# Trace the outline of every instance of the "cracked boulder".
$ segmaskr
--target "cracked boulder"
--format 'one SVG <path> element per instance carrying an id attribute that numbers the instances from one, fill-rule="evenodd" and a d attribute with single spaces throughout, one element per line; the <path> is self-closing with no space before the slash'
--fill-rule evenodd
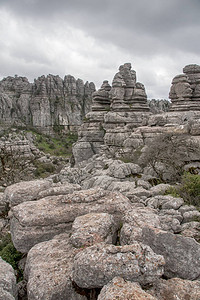
<path id="1" fill-rule="evenodd" d="M 162 256 L 154 253 L 151 248 L 141 243 L 136 242 L 131 245 L 119 246 L 109 245 L 102 243 L 94 245 L 85 249 L 76 255 L 74 259 L 73 274 L 73 279 L 79 287 L 91 289 L 92 288 L 99 288 L 105 285 L 116 276 L 120 276 L 127 280 L 139 282 L 142 286 L 153 282 L 163 275 L 165 261 Z"/>
<path id="2" fill-rule="evenodd" d="M 114 215 L 116 219 L 120 219 L 126 210 L 130 209 L 131 205 L 130 201 L 120 193 L 105 191 L 98 188 L 93 189 L 77 191 L 71 194 L 46 197 L 36 201 L 24 202 L 12 208 L 11 215 L 12 215 L 11 222 L 11 233 L 13 242 L 17 250 L 23 253 L 27 253 L 34 245 L 40 242 L 51 239 L 55 235 L 65 232 L 71 229 L 72 223 L 76 217 L 90 213 L 108 213 Z"/>
<path id="3" fill-rule="evenodd" d="M 73 287 L 71 279 L 70 280 L 74 256 L 78 250 L 72 247 L 69 242 L 69 234 L 61 234 L 56 236 L 51 240 L 37 244 L 29 252 L 27 258 L 25 270 L 25 276 L 28 282 L 27 285 L 27 289 L 28 299 L 31 300 L 41 299 L 50 300 L 56 299 L 63 300 L 69 299 L 72 300 L 88 300 L 85 296 L 77 294 Z"/>
<path id="4" fill-rule="evenodd" d="M 190 238 L 157 229 L 155 229 L 148 227 L 142 228 L 142 239 L 143 243 L 148 245 L 152 248 L 154 252 L 158 254 L 163 255 L 166 261 L 164 274 L 167 278 L 178 277 L 183 279 L 194 280 L 200 279 L 200 244 L 192 238 Z"/>

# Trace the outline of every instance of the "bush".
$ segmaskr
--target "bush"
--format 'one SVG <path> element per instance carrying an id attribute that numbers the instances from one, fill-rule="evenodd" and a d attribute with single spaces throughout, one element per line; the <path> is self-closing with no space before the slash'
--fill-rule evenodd
<path id="1" fill-rule="evenodd" d="M 17 251 L 12 242 L 10 234 L 5 235 L 0 242 L 0 254 L 1 258 L 11 265 L 16 272 L 17 276 L 17 281 L 19 281 L 23 279 L 23 274 L 22 270 L 18 268 L 18 264 L 20 260 L 23 256 L 23 254 L 18 251 Z"/>
<path id="2" fill-rule="evenodd" d="M 179 185 L 175 187 L 170 187 L 165 193 L 165 195 L 169 194 L 173 196 L 174 197 L 182 197 L 187 204 L 192 205 L 199 207 L 200 207 L 200 175 L 193 174 L 189 173 L 184 173 L 180 185 Z"/>
<path id="3" fill-rule="evenodd" d="M 138 162 L 143 168 L 150 167 L 155 173 L 161 182 L 178 182 L 183 174 L 185 164 L 191 161 L 191 157 L 196 155 L 200 152 L 199 146 L 196 142 L 192 141 L 188 135 L 184 134 L 178 134 L 168 133 L 157 136 L 146 148 L 140 157 Z"/>
<path id="4" fill-rule="evenodd" d="M 178 191 L 180 195 L 188 204 L 198 206 L 196 207 L 200 207 L 200 175 L 191 174 L 189 173 L 185 173 L 183 176 L 181 185 L 180 186 L 178 189 Z"/>

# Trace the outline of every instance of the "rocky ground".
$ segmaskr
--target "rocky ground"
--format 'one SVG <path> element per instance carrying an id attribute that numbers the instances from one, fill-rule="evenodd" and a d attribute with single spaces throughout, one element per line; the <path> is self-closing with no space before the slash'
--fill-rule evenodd
<path id="1" fill-rule="evenodd" d="M 100 89 L 93 93 L 92 111 L 87 114 L 84 122 L 80 127 L 78 140 L 73 147 L 73 159 L 69 162 L 61 161 L 62 169 L 42 179 L 27 180 L 3 186 L 0 195 L 0 232 L 5 237 L 10 230 L 12 241 L 1 250 L 2 256 L 10 259 L 15 271 L 5 260 L 0 259 L 0 294 L 3 299 L 35 300 L 133 300 L 155 299 L 160 300 L 200 300 L 200 243 L 199 180 L 200 170 L 198 146 L 200 139 L 200 66 L 190 64 L 183 69 L 184 73 L 173 78 L 170 94 L 172 102 L 169 113 L 159 114 L 159 105 L 155 104 L 157 115 L 150 113 L 144 85 L 136 81 L 136 72 L 131 69 L 131 64 L 127 63 L 120 67 L 113 80 L 112 87 L 105 80 Z M 188 188 L 193 200 L 187 198 L 187 193 L 179 193 L 181 184 L 174 175 L 179 175 L 179 166 L 181 171 L 191 171 L 195 178 Z M 172 145 L 176 146 L 170 149 L 168 141 L 164 141 L 164 148 L 160 148 L 159 136 L 172 136 Z M 35 87 L 42 81 L 41 88 L 45 90 L 45 83 L 54 80 L 55 86 L 58 79 L 50 76 L 35 82 Z M 155 164 L 142 165 L 151 150 L 151 157 L 158 159 Z M 44 161 L 48 158 L 53 164 L 52 157 L 44 155 L 38 159 Z M 25 142 L 24 146 L 30 155 L 30 147 L 26 147 Z M 178 146 L 173 143 L 179 138 Z M 158 171 L 162 173 L 163 177 L 158 176 Z M 160 153 L 168 153 L 164 157 Z"/>
<path id="2" fill-rule="evenodd" d="M 200 299 L 200 259 L 200 212 L 193 206 L 187 205 L 182 198 L 175 198 L 169 195 L 164 195 L 169 186 L 168 184 L 159 184 L 153 187 L 149 182 L 149 177 L 145 175 L 137 164 L 127 163 L 109 158 L 104 155 L 95 155 L 89 161 L 80 163 L 74 167 L 67 166 L 59 173 L 43 179 L 17 183 L 6 188 L 1 195 L 1 213 L 9 206 L 10 210 L 8 216 L 0 221 L 10 222 L 10 230 L 15 248 L 23 254 L 24 279 L 16 285 L 13 271 L 10 265 L 1 260 L 2 269 L 6 272 L 6 280 L 2 274 L 1 287 L 1 294 L 6 295 L 4 299 L 16 299 L 16 291 L 18 287 L 19 299 L 65 299 L 166 299 L 170 300 L 179 299 Z"/>

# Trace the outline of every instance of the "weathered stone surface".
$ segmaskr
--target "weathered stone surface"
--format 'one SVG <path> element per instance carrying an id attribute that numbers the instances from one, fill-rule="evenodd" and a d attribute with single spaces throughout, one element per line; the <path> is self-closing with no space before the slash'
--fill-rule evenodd
<path id="1" fill-rule="evenodd" d="M 122 276 L 125 280 L 136 281 L 143 285 L 153 282 L 163 274 L 164 260 L 162 256 L 156 254 L 147 246 L 137 242 L 131 245 L 121 246 L 107 245 L 103 243 L 94 245 L 85 249 L 75 256 L 73 270 L 73 279 L 78 286 L 85 288 L 95 288 L 104 286 L 106 284 L 116 276 Z"/>
<path id="2" fill-rule="evenodd" d="M 10 264 L 9 264 L 0 258 L 0 299 L 5 300 L 13 300 L 17 299 L 17 290 L 16 279 L 13 268 L 12 268 Z"/>
<path id="3" fill-rule="evenodd" d="M 164 194 L 166 190 L 167 190 L 171 187 L 170 186 L 169 184 L 159 184 L 150 188 L 150 191 L 153 197 L 154 196 Z"/>
<path id="4" fill-rule="evenodd" d="M 91 94 L 95 91 L 95 87 L 93 83 L 85 82 L 85 85 L 81 79 L 76 79 L 72 76 L 66 75 L 63 81 L 59 76 L 49 75 L 47 77 L 43 76 L 40 77 L 32 83 L 28 82 L 27 78 L 23 77 L 10 77 L 4 78 L 0 83 L 0 105 L 2 109 L 1 120 L 4 123 L 11 125 L 15 124 L 23 126 L 33 126 L 48 134 L 53 132 L 53 128 L 59 130 L 61 125 L 67 132 L 67 130 L 76 128 L 81 125 L 83 117 L 91 108 Z"/>
<path id="5" fill-rule="evenodd" d="M 190 222 L 182 224 L 181 229 L 181 234 L 184 236 L 193 238 L 198 242 L 200 243 L 200 222 L 198 222 L 192 221 L 194 222 Z"/>
<path id="6" fill-rule="evenodd" d="M 125 217 L 124 215 L 123 221 L 124 223 L 120 233 L 120 241 L 122 245 L 131 244 L 136 240 L 142 242 L 142 230 L 144 227 L 157 228 L 161 228 L 160 218 L 159 217 L 156 210 L 149 208 L 145 208 L 137 207 L 126 212 Z"/>
<path id="7" fill-rule="evenodd" d="M 103 287 L 98 297 L 98 300 L 117 300 L 115 299 L 122 300 L 155 300 L 158 299 L 150 295 L 143 290 L 141 288 L 139 284 L 134 282 L 127 281 L 120 277 L 114 277 L 108 284 Z"/>
<path id="8" fill-rule="evenodd" d="M 72 194 L 46 197 L 36 201 L 24 202 L 12 208 L 11 231 L 13 242 L 16 248 L 23 253 L 28 252 L 31 247 L 42 241 L 48 240 L 57 234 L 70 230 L 72 223 L 76 217 L 89 213 L 97 213 L 106 212 L 114 215 L 120 218 L 128 208 L 129 210 L 131 206 L 130 200 L 119 193 L 106 191 L 96 188 L 95 189 L 76 191 Z"/>
<path id="9" fill-rule="evenodd" d="M 158 229 L 154 229 L 147 227 L 142 229 L 142 241 L 151 247 L 155 253 L 159 254 L 164 256 L 166 262 L 164 275 L 168 278 L 179 277 L 183 279 L 194 280 L 200 278 L 200 244 L 195 241 L 194 239 L 185 237 L 168 232 L 162 231 Z"/>
<path id="10" fill-rule="evenodd" d="M 174 111 L 200 110 L 200 76 L 200 66 L 193 64 L 195 65 L 188 65 L 183 68 L 183 70 L 184 74 L 178 75 L 173 79 L 172 84 L 170 91 L 169 97 L 170 97 L 172 103 L 171 110 Z"/>
<path id="11" fill-rule="evenodd" d="M 70 194 L 77 190 L 79 190 L 81 189 L 80 185 L 76 184 L 66 183 L 65 184 L 61 184 L 55 185 L 55 184 L 51 187 L 41 191 L 41 192 L 38 193 L 38 199 L 40 199 L 48 196 L 63 195 Z"/>
<path id="12" fill-rule="evenodd" d="M 72 247 L 69 242 L 69 234 L 60 234 L 62 235 L 55 236 L 52 240 L 45 242 L 40 243 L 32 248 L 28 253 L 25 271 L 25 276 L 28 281 L 27 287 L 28 297 L 29 300 L 43 300 L 41 299 L 50 300 L 56 299 L 63 300 L 69 299 L 74 300 L 84 300 L 88 299 L 84 296 L 77 294 L 72 285 L 71 277 L 71 273 L 73 262 L 74 257 L 77 251 L 77 250 Z"/>
<path id="13" fill-rule="evenodd" d="M 123 179 L 129 176 L 139 175 L 142 171 L 141 167 L 139 165 L 131 163 L 123 163 L 123 162 L 119 160 L 115 160 L 109 165 L 108 170 L 108 175 L 116 178 Z"/>
<path id="14" fill-rule="evenodd" d="M 42 191 L 48 189 L 52 185 L 52 181 L 44 180 L 40 179 L 42 180 L 25 181 L 17 183 L 6 188 L 4 195 L 5 200 L 9 203 L 11 207 L 15 206 L 23 202 L 30 201 L 32 201 L 38 199 L 38 194 Z"/>
<path id="15" fill-rule="evenodd" d="M 185 300 L 196 300 L 200 299 L 200 282 L 198 281 L 193 281 L 185 280 L 178 278 L 174 278 L 167 280 L 163 280 L 161 279 L 156 282 L 152 290 L 148 291 L 150 293 L 154 296 L 159 300 L 178 300 L 176 299 Z"/>
<path id="16" fill-rule="evenodd" d="M 76 218 L 73 223 L 72 228 L 72 234 L 70 238 L 70 242 L 72 243 L 74 247 L 80 248 L 81 247 L 90 246 L 96 243 L 104 242 L 110 244 L 115 243 L 117 236 L 117 230 L 118 226 L 114 220 L 113 216 L 106 213 L 91 213 Z"/>

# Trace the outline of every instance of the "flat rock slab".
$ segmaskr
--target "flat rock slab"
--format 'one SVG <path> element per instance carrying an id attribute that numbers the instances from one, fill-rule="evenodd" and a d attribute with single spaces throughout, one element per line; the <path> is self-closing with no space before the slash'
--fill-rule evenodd
<path id="1" fill-rule="evenodd" d="M 27 253 L 34 245 L 40 242 L 51 239 L 54 236 L 71 229 L 72 223 L 76 217 L 90 213 L 99 213 L 106 212 L 115 215 L 118 219 L 124 214 L 127 209 L 130 209 L 131 205 L 130 201 L 120 193 L 105 191 L 98 188 L 88 190 L 78 191 L 68 195 L 51 196 L 35 201 L 25 202 L 13 207 L 11 212 L 12 216 L 11 223 L 11 233 L 13 242 L 17 250 L 23 253 Z"/>
<path id="2" fill-rule="evenodd" d="M 199 300 L 200 298 L 200 282 L 198 281 L 193 281 L 185 280 L 178 278 L 174 278 L 167 280 L 163 280 L 161 279 L 156 282 L 153 288 L 150 292 L 152 295 L 156 297 L 156 299 L 161 300 L 174 300 L 178 299 L 183 300 Z"/>
<path id="3" fill-rule="evenodd" d="M 72 226 L 72 234 L 70 238 L 70 242 L 72 243 L 74 247 L 80 248 L 81 247 L 90 246 L 96 243 L 104 242 L 110 244 L 115 243 L 117 236 L 117 230 L 118 228 L 113 216 L 107 213 L 91 213 L 76 218 Z"/>
<path id="4" fill-rule="evenodd" d="M 103 243 L 93 245 L 85 249 L 74 257 L 73 275 L 73 279 L 78 286 L 82 288 L 99 288 L 105 285 L 116 276 L 120 276 L 127 280 L 139 282 L 143 285 L 154 282 L 157 279 L 163 274 L 165 261 L 162 256 L 156 254 L 147 246 L 137 242 L 131 245 L 121 246 L 108 245 Z"/>
<path id="5" fill-rule="evenodd" d="M 103 287 L 99 295 L 97 300 L 109 300 L 113 299 L 122 300 L 129 300 L 127 299 L 134 300 L 155 300 L 158 299 L 154 297 L 147 293 L 143 290 L 142 289 L 139 284 L 135 282 L 125 281 L 123 278 L 119 277 L 114 277 L 113 280 Z"/>
<path id="6" fill-rule="evenodd" d="M 164 275 L 168 278 L 179 277 L 183 279 L 194 280 L 200 278 L 200 244 L 192 238 L 190 238 L 168 232 L 163 231 L 158 229 L 154 229 L 147 227 L 142 229 L 142 239 L 143 243 L 148 245 L 152 248 L 154 252 L 163 256 L 166 262 Z"/>
<path id="7" fill-rule="evenodd" d="M 17 291 L 16 278 L 12 266 L 0 258 L 0 299 L 5 300 L 13 300 L 17 299 Z"/>
<path id="8" fill-rule="evenodd" d="M 84 296 L 77 294 L 72 285 L 71 279 L 70 279 L 73 262 L 74 257 L 78 250 L 72 247 L 69 242 L 69 234 L 62 234 L 55 237 L 49 241 L 40 243 L 36 245 L 30 250 L 28 254 L 27 259 L 25 270 L 25 276 L 28 281 L 27 288 L 28 300 L 53 300 L 55 299 L 64 300 L 68 299 L 73 300 L 86 300 L 88 299 Z"/>
<path id="9" fill-rule="evenodd" d="M 49 188 L 52 184 L 52 182 L 47 180 L 34 180 L 30 181 L 25 181 L 17 183 L 7 187 L 5 190 L 4 195 L 5 200 L 9 203 L 11 207 L 15 206 L 23 202 L 28 201 L 32 201 L 38 199 L 38 194 L 42 191 Z"/>

